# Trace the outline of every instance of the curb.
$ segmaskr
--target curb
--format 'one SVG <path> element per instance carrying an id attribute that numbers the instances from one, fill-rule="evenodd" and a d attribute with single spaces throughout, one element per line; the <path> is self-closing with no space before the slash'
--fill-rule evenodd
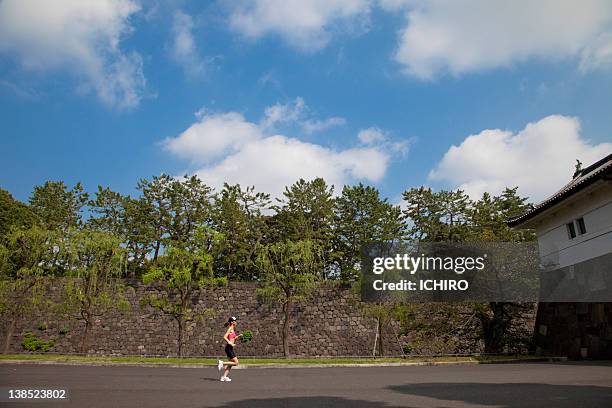
<path id="1" fill-rule="evenodd" d="M 355 363 L 321 364 L 241 364 L 233 369 L 270 369 L 293 368 L 351 368 L 392 367 L 415 366 L 437 366 L 460 365 L 501 364 L 507 364 L 553 362 L 563 362 L 568 361 L 567 357 L 542 357 L 544 358 L 524 359 L 490 360 L 491 361 L 465 361 L 413 362 L 381 363 L 365 363 L 361 364 Z M 0 365 L 46 365 L 79 366 L 130 367 L 163 368 L 216 368 L 216 365 L 206 364 L 180 364 L 164 363 L 98 362 L 52 361 L 20 360 L 0 360 Z"/>

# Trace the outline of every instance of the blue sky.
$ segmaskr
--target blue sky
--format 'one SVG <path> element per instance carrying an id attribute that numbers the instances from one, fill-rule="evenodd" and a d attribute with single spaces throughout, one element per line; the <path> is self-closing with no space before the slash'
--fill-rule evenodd
<path id="1" fill-rule="evenodd" d="M 214 2 L 106 0 L 92 3 L 66 1 L 36 3 L 6 0 L 0 4 L 0 147 L 3 161 L 0 186 L 25 201 L 34 186 L 48 180 L 81 181 L 90 192 L 100 184 L 131 195 L 138 179 L 166 172 L 173 175 L 197 174 L 215 187 L 224 181 L 256 185 L 259 189 L 276 194 L 299 177 L 321 176 L 336 184 L 362 182 L 374 185 L 395 203 L 405 189 L 426 184 L 435 188 L 463 188 L 475 197 L 487 190 L 497 194 L 504 185 L 518 185 L 522 193 L 539 200 L 569 180 L 576 157 L 588 164 L 612 151 L 612 3 L 604 1 L 566 2 L 549 1 L 492 7 L 485 1 L 468 1 L 459 9 L 456 2 L 387 0 Z"/>

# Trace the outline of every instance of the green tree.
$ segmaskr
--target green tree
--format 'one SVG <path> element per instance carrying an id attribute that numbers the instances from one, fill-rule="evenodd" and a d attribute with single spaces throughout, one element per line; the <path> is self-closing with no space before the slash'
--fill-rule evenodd
<path id="1" fill-rule="evenodd" d="M 294 241 L 306 240 L 318 247 L 317 252 L 319 258 L 315 260 L 318 272 L 323 279 L 327 278 L 330 271 L 329 267 L 336 258 L 333 245 L 334 230 L 333 232 L 334 211 L 333 186 L 328 186 L 323 178 L 317 178 L 310 181 L 300 180 L 285 189 L 284 198 L 280 201 L 280 205 L 275 207 L 276 214 L 271 221 L 272 231 L 270 240 L 274 242 L 287 240 Z"/>
<path id="2" fill-rule="evenodd" d="M 13 198 L 9 192 L 0 188 L 0 237 L 6 235 L 12 227 L 23 228 L 27 228 L 37 223 L 38 219 L 29 206 Z"/>
<path id="3" fill-rule="evenodd" d="M 168 235 L 167 244 L 174 247 L 185 247 L 191 243 L 195 234 L 199 227 L 211 225 L 212 210 L 212 189 L 204 184 L 197 176 L 184 176 L 183 180 L 173 179 L 169 184 L 166 193 L 169 203 L 169 212 L 167 220 L 164 226 Z"/>
<path id="4" fill-rule="evenodd" d="M 114 310 L 124 310 L 130 307 L 124 296 L 125 289 L 119 279 L 122 274 L 121 270 L 125 263 L 127 255 L 125 249 L 121 247 L 121 239 L 110 233 L 88 229 L 76 230 L 72 229 L 59 249 L 66 267 L 66 276 L 70 279 L 66 282 L 64 297 L 59 309 L 74 319 L 81 320 L 84 324 L 80 347 L 82 353 L 87 351 L 89 336 L 94 320 L 99 319 Z"/>
<path id="5" fill-rule="evenodd" d="M 361 259 L 361 252 L 363 247 L 376 243 L 399 241 L 406 235 L 404 217 L 399 207 L 388 203 L 387 199 L 381 199 L 377 188 L 360 184 L 354 186 L 344 186 L 341 196 L 337 198 L 335 205 L 335 246 L 338 253 L 338 263 L 341 280 L 346 282 L 355 281 L 359 275 L 358 265 Z"/>
<path id="6" fill-rule="evenodd" d="M 89 200 L 88 204 L 91 215 L 87 223 L 92 229 L 108 232 L 122 238 L 125 234 L 125 197 L 107 187 L 99 186 L 94 199 Z"/>
<path id="7" fill-rule="evenodd" d="M 450 191 L 445 190 L 434 192 L 428 188 L 421 187 L 408 190 L 403 193 L 403 199 L 406 204 L 405 214 L 409 221 L 409 237 L 420 241 L 439 242 L 459 242 L 466 239 L 468 232 L 471 200 L 462 190 Z"/>
<path id="8" fill-rule="evenodd" d="M 73 188 L 69 190 L 63 181 L 48 181 L 42 186 L 36 186 L 30 198 L 30 207 L 38 216 L 45 228 L 52 230 L 57 230 L 66 231 L 70 228 L 79 227 L 82 223 L 82 210 L 88 200 L 88 195 L 83 189 L 81 183 L 77 183 Z"/>
<path id="9" fill-rule="evenodd" d="M 184 333 L 187 324 L 197 318 L 201 318 L 212 312 L 208 309 L 198 314 L 193 310 L 192 298 L 201 288 L 211 285 L 215 286 L 227 284 L 227 279 L 214 277 L 212 266 L 215 253 L 221 244 L 223 237 L 218 233 L 208 228 L 200 227 L 195 234 L 193 247 L 188 249 L 170 246 L 151 269 L 143 275 L 142 279 L 144 283 L 155 289 L 155 293 L 151 293 L 142 300 L 143 304 L 150 306 L 164 314 L 170 316 L 177 323 L 177 353 L 179 357 L 183 356 Z"/>
<path id="10" fill-rule="evenodd" d="M 507 188 L 498 196 L 491 197 L 488 193 L 484 193 L 481 199 L 473 203 L 470 218 L 470 227 L 471 239 L 486 241 L 519 242 L 534 241 L 536 237 L 533 230 L 514 230 L 507 225 L 507 219 L 526 212 L 528 208 L 527 199 L 517 195 L 517 188 Z M 527 304 L 511 302 L 490 302 L 486 304 L 471 304 L 471 310 L 475 317 L 480 321 L 485 348 L 485 352 L 496 353 L 502 352 L 506 346 L 512 346 L 516 343 L 526 343 L 530 334 L 516 328 L 512 325 L 526 311 L 533 309 L 533 304 Z"/>
<path id="11" fill-rule="evenodd" d="M 156 223 L 157 218 L 151 214 L 156 214 L 150 202 L 143 197 L 137 198 L 127 197 L 123 199 L 123 226 L 125 246 L 128 252 L 128 275 L 133 278 L 145 272 L 148 262 L 147 256 L 155 251 L 157 247 L 159 235 L 159 230 Z"/>
<path id="12" fill-rule="evenodd" d="M 213 214 L 214 228 L 225 237 L 222 251 L 217 258 L 217 273 L 230 279 L 243 280 L 253 280 L 257 279 L 255 264 L 255 259 L 258 247 L 262 244 L 267 231 L 264 213 L 270 206 L 270 199 L 268 194 L 254 191 L 254 187 L 247 187 L 244 191 L 239 184 L 233 185 L 224 184 L 223 190 L 216 196 Z"/>
<path id="13" fill-rule="evenodd" d="M 167 235 L 166 227 L 169 222 L 171 205 L 168 192 L 173 179 L 168 175 L 163 174 L 162 175 L 153 177 L 152 180 L 141 179 L 137 184 L 137 189 L 142 193 L 142 201 L 143 207 L 147 209 L 147 212 L 139 215 L 146 217 L 136 219 L 139 223 L 148 224 L 151 231 L 151 236 L 153 251 L 153 261 L 156 261 L 160 253 L 164 239 Z"/>
<path id="14" fill-rule="evenodd" d="M 262 274 L 261 287 L 257 290 L 258 295 L 264 302 L 281 304 L 284 316 L 282 332 L 283 352 L 285 357 L 289 357 L 289 335 L 290 317 L 295 303 L 307 299 L 314 291 L 320 278 L 317 272 L 317 256 L 318 246 L 311 241 L 286 241 L 268 244 L 262 247 L 257 257 L 257 265 Z"/>
<path id="15" fill-rule="evenodd" d="M 419 240 L 433 242 L 497 241 L 514 242 L 522 242 L 535 239 L 534 233 L 527 231 L 515 231 L 509 228 L 506 223 L 507 219 L 523 212 L 528 208 L 527 199 L 517 196 L 517 189 L 505 189 L 501 195 L 493 197 L 486 192 L 479 201 L 472 202 L 462 190 L 433 192 L 432 190 L 421 187 L 408 190 L 402 195 L 406 203 L 406 213 L 410 226 L 410 237 Z M 486 304 L 470 304 L 468 308 L 468 319 L 475 316 L 481 323 L 481 335 L 485 345 L 485 352 L 493 353 L 501 352 L 506 345 L 513 341 L 510 335 L 513 329 L 513 322 L 527 308 L 533 306 L 506 302 L 490 302 Z"/>
<path id="16" fill-rule="evenodd" d="M 57 265 L 55 249 L 59 240 L 56 233 L 41 228 L 37 226 L 33 226 L 27 229 L 12 229 L 0 242 L 0 313 L 7 324 L 3 352 L 8 353 L 10 342 L 16 326 L 17 319 L 29 316 L 38 309 L 44 298 L 44 288 L 47 278 L 56 274 Z"/>
<path id="17" fill-rule="evenodd" d="M 190 243 L 199 226 L 211 226 L 211 217 L 212 189 L 204 184 L 197 176 L 185 177 L 180 181 L 165 174 L 153 177 L 151 181 L 143 179 L 138 182 L 137 187 L 142 193 L 141 202 L 142 207 L 147 208 L 148 213 L 139 215 L 146 215 L 147 219 L 135 218 L 140 222 L 148 224 L 148 228 L 151 233 L 153 252 L 153 261 L 156 261 L 164 246 L 184 247 Z"/>

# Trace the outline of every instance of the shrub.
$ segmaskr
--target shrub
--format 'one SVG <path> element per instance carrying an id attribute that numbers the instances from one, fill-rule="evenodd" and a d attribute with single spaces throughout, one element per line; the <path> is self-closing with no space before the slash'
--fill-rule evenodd
<path id="1" fill-rule="evenodd" d="M 44 331 L 48 329 L 48 325 L 47 322 L 40 322 L 37 327 L 39 331 Z"/>
<path id="2" fill-rule="evenodd" d="M 406 354 L 410 354 L 413 350 L 413 348 L 411 344 L 407 343 L 405 344 L 404 344 L 402 348 L 405 355 Z"/>
<path id="3" fill-rule="evenodd" d="M 58 332 L 60 335 L 64 335 L 68 333 L 69 332 L 69 328 L 66 326 L 62 326 L 64 327 L 59 328 Z"/>
<path id="4" fill-rule="evenodd" d="M 240 341 L 245 343 L 251 341 L 253 337 L 253 335 L 251 331 L 249 330 L 247 330 L 243 332 L 241 338 L 240 336 Z"/>
<path id="5" fill-rule="evenodd" d="M 24 336 L 22 344 L 24 350 L 29 351 L 37 351 L 48 352 L 54 345 L 54 341 L 52 340 L 45 341 L 36 337 L 33 333 L 27 332 Z"/>

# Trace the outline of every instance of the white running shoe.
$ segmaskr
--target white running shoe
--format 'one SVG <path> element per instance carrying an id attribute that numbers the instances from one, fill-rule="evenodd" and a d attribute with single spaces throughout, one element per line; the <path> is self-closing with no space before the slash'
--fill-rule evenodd
<path id="1" fill-rule="evenodd" d="M 220 372 L 223 368 L 223 362 L 222 360 L 218 360 L 218 369 Z"/>
<path id="2" fill-rule="evenodd" d="M 227 378 L 224 376 L 223 375 L 220 379 L 221 382 L 223 382 L 227 381 Z"/>

